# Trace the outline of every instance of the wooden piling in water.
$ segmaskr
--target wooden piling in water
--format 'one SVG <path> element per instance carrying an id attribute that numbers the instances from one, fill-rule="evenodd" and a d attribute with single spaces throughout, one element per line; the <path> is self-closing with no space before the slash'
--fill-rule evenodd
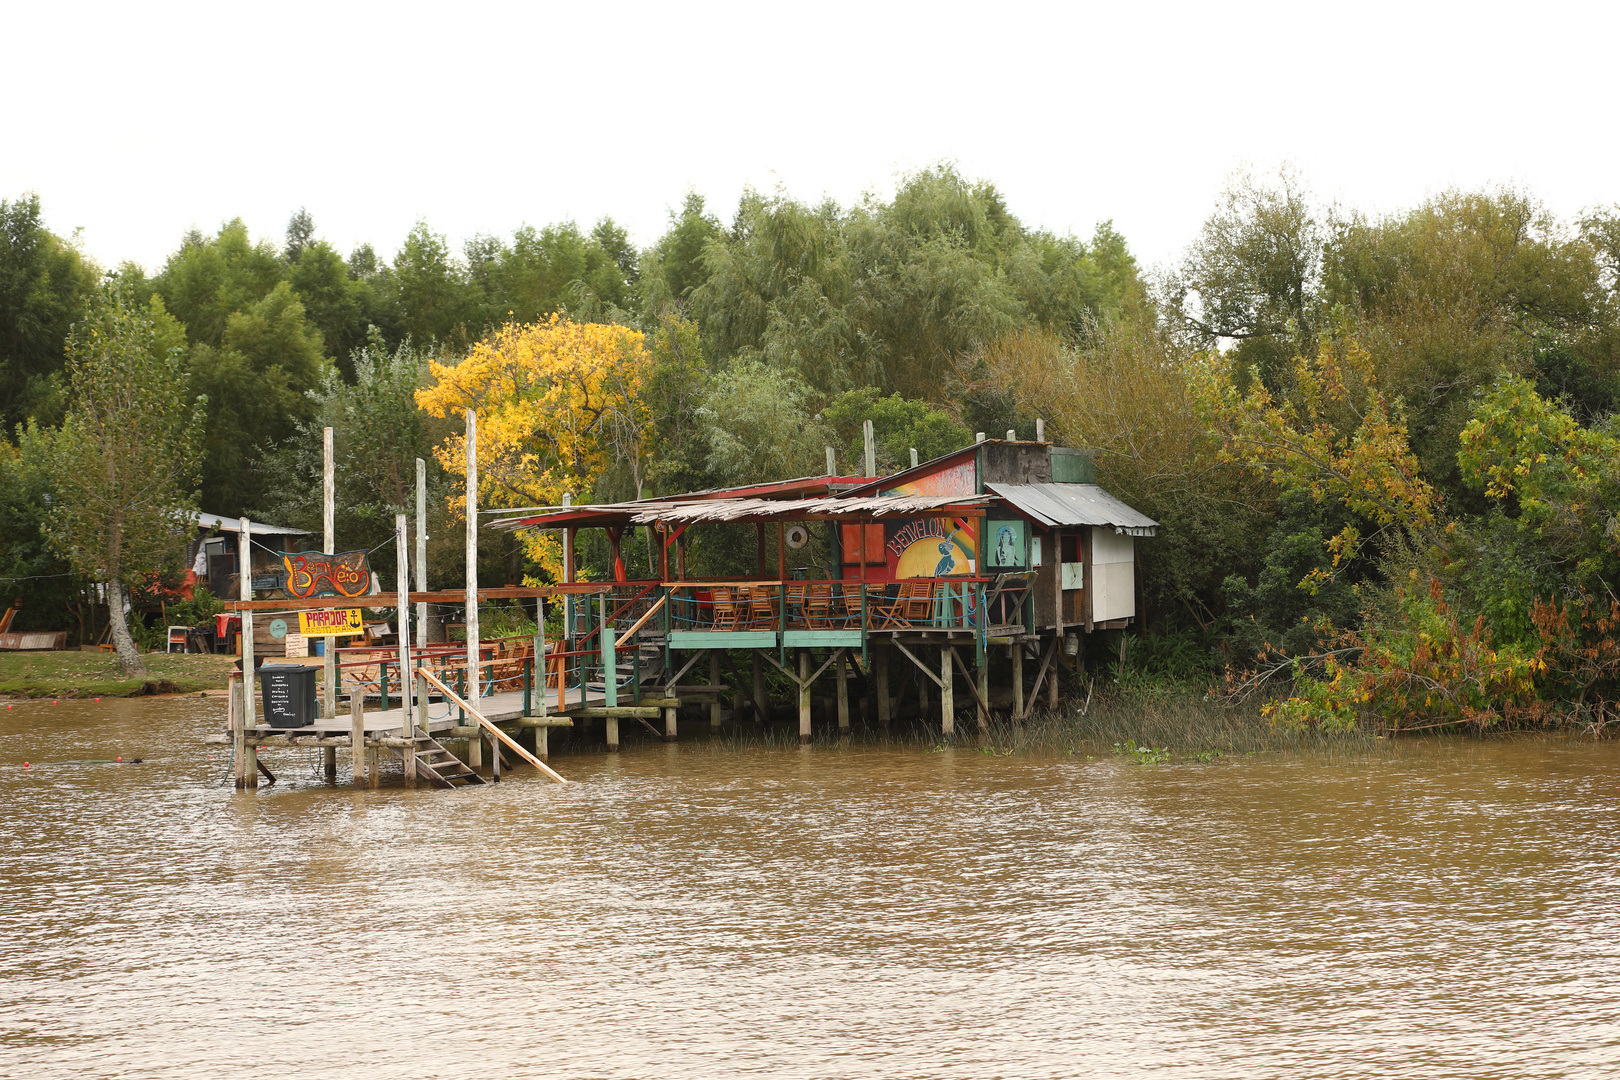
<path id="1" fill-rule="evenodd" d="M 1025 712 L 1023 672 L 1024 649 L 1020 641 L 1009 647 L 1012 673 L 1013 709 L 1013 720 L 1022 722 Z"/>
<path id="2" fill-rule="evenodd" d="M 761 724 L 768 722 L 770 718 L 770 711 L 765 690 L 764 662 L 758 650 L 752 650 L 753 697 L 756 713 L 755 722 Z"/>
<path id="3" fill-rule="evenodd" d="M 718 730 L 722 728 L 722 708 L 717 693 L 709 705 L 709 712 L 711 731 Z M 711 651 L 709 657 L 709 680 L 711 687 L 720 686 L 720 664 L 717 652 Z"/>
<path id="4" fill-rule="evenodd" d="M 950 646 L 941 646 L 940 651 L 941 664 L 940 673 L 941 711 L 942 735 L 949 736 L 954 735 L 954 704 L 952 658 Z"/>
<path id="5" fill-rule="evenodd" d="M 988 735 L 990 715 L 988 707 L 989 697 L 989 669 L 988 658 L 986 655 L 976 668 L 976 714 L 978 730 L 981 735 Z"/>
<path id="6" fill-rule="evenodd" d="M 890 727 L 891 719 L 892 699 L 890 693 L 889 668 L 889 650 L 887 644 L 880 642 L 875 645 L 874 668 L 876 675 L 878 724 L 881 729 L 886 730 Z"/>
<path id="7" fill-rule="evenodd" d="M 799 649 L 798 654 L 799 685 L 798 690 L 799 722 L 799 738 L 801 745 L 809 744 L 812 740 L 811 711 L 810 658 L 807 650 Z"/>
<path id="8" fill-rule="evenodd" d="M 1052 651 L 1052 661 L 1048 672 L 1046 685 L 1048 706 L 1054 710 L 1058 707 L 1059 699 L 1059 690 L 1056 657 L 1061 648 L 1062 642 L 1062 637 L 1058 636 L 1053 639 L 1050 647 Z"/>
<path id="9" fill-rule="evenodd" d="M 366 783 L 366 750 L 363 716 L 364 703 L 362 694 L 356 686 L 351 692 L 350 699 L 351 748 L 353 784 L 358 788 Z"/>
<path id="10" fill-rule="evenodd" d="M 841 732 L 848 732 L 850 728 L 850 713 L 848 691 L 848 675 L 846 669 L 846 658 L 840 653 L 834 662 L 836 678 L 836 696 L 838 727 Z"/>

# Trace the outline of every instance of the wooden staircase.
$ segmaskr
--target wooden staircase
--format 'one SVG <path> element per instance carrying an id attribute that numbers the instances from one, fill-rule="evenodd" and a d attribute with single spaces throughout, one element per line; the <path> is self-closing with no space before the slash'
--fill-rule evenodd
<path id="1" fill-rule="evenodd" d="M 448 788 L 479 786 L 485 785 L 487 781 L 430 736 L 418 734 L 414 737 L 417 775 L 437 787 Z M 403 748 L 397 748 L 394 752 L 402 758 L 409 752 Z"/>

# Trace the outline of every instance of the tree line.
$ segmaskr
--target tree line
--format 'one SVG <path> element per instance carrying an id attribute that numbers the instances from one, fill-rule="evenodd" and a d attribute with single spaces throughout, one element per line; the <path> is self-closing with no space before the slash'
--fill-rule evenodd
<path id="1" fill-rule="evenodd" d="M 409 499 L 417 456 L 430 461 L 435 512 L 430 563 L 460 565 L 448 496 L 459 482 L 459 409 L 477 406 L 486 420 L 479 472 L 487 506 L 615 499 L 822 472 L 827 445 L 856 472 L 862 420 L 874 419 L 885 469 L 959 446 L 975 431 L 1032 433 L 1037 416 L 1061 442 L 1095 448 L 1103 484 L 1165 524 L 1140 550 L 1145 611 L 1118 678 L 1227 678 L 1231 695 L 1269 698 L 1278 721 L 1308 725 L 1529 722 L 1606 715 L 1620 664 L 1620 604 L 1614 596 L 1620 498 L 1620 210 L 1602 209 L 1562 221 L 1520 190 L 1453 191 L 1379 218 L 1314 201 L 1298 176 L 1236 177 L 1175 265 L 1145 274 L 1110 224 L 1082 240 L 1024 226 L 992 185 L 939 166 L 907 177 L 892 197 L 842 206 L 747 192 L 726 223 L 690 194 L 655 243 L 638 251 L 611 219 L 586 231 L 569 222 L 469 241 L 460 253 L 420 223 L 388 263 L 365 245 L 342 257 L 300 212 L 277 245 L 228 222 L 215 236 L 188 235 L 155 275 L 127 265 L 110 272 L 120 303 L 137 309 L 202 415 L 197 489 L 206 510 L 318 525 L 319 428 L 338 431 L 341 543 L 370 547 Z M 26 514 L 48 482 L 27 468 L 26 431 L 61 427 L 74 405 L 66 343 L 104 272 L 42 226 L 36 198 L 1 205 L 8 244 L 0 274 L 6 425 L 14 433 L 5 498 Z M 556 572 L 556 552 L 539 540 L 486 552 L 491 574 L 544 579 Z M 55 549 L 21 518 L 7 538 L 11 569 L 48 565 Z M 720 573 L 735 549 L 719 531 L 691 556 Z"/>

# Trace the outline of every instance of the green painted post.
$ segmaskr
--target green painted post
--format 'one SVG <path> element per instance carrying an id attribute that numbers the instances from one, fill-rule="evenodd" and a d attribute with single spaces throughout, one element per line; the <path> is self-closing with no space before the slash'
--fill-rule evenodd
<path id="1" fill-rule="evenodd" d="M 388 682 L 388 669 L 389 665 L 387 661 L 383 661 L 380 665 L 380 676 L 379 681 L 380 687 L 381 711 L 387 711 L 389 707 Z"/>
<path id="2" fill-rule="evenodd" d="M 531 716 L 533 670 L 534 666 L 533 658 L 526 658 L 524 664 L 523 699 L 523 716 Z"/>

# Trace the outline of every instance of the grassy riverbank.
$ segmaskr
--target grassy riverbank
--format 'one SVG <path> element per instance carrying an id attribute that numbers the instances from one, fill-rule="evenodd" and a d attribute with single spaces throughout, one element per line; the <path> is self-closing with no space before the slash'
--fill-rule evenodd
<path id="1" fill-rule="evenodd" d="M 1117 754 L 1154 761 L 1207 760 L 1226 755 L 1282 750 L 1353 747 L 1364 750 L 1380 741 L 1375 734 L 1359 733 L 1324 735 L 1314 731 L 1294 731 L 1278 728 L 1260 713 L 1258 705 L 1231 707 L 1190 689 L 1134 689 L 1097 692 L 1091 701 L 1069 702 L 1055 711 L 1036 710 L 1025 724 L 992 723 L 990 746 L 1005 751 L 1099 756 Z"/>
<path id="2" fill-rule="evenodd" d="M 959 713 L 953 738 L 942 740 L 937 719 L 924 723 L 913 717 L 897 719 L 888 733 L 859 725 L 846 736 L 829 727 L 830 717 L 818 714 L 815 721 L 816 743 L 829 746 L 901 745 L 927 749 L 951 745 L 1005 755 L 1122 757 L 1147 763 L 1208 762 L 1223 757 L 1275 751 L 1348 751 L 1360 753 L 1388 743 L 1373 733 L 1324 734 L 1278 728 L 1260 713 L 1258 705 L 1231 708 L 1190 686 L 1096 690 L 1090 699 L 1066 700 L 1056 711 L 1037 708 L 1023 724 L 1013 724 L 1003 711 L 992 721 L 988 738 L 981 737 L 970 711 Z M 713 752 L 797 746 L 797 729 L 778 713 L 778 722 L 761 729 L 750 724 L 728 725 L 726 733 L 703 742 Z M 628 729 L 632 740 L 641 733 Z"/>
<path id="3" fill-rule="evenodd" d="M 125 677 L 116 655 L 110 652 L 47 651 L 43 652 L 0 652 L 0 696 L 77 698 L 90 697 L 130 697 L 159 693 L 182 693 L 223 688 L 226 675 L 236 660 L 234 656 L 214 655 L 147 654 L 143 657 L 150 674 L 142 679 Z"/>

